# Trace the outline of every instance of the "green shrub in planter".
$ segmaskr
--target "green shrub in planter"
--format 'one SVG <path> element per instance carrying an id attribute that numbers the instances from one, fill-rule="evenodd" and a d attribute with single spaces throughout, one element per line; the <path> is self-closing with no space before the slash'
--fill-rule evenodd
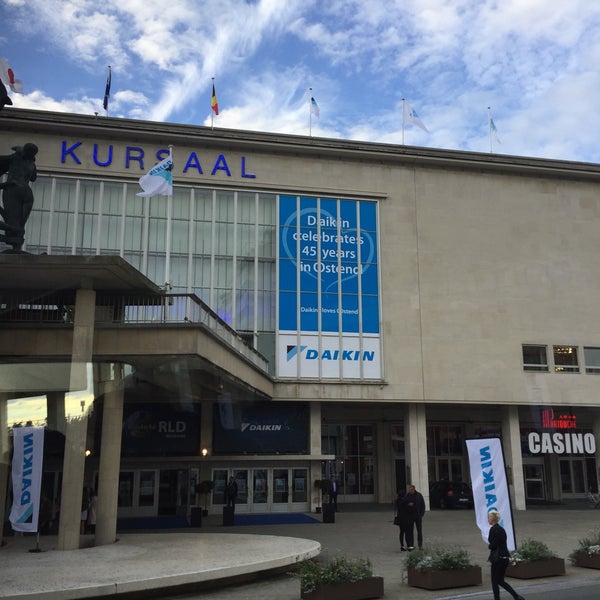
<path id="1" fill-rule="evenodd" d="M 342 557 L 332 559 L 332 560 L 326 563 L 320 563 L 314 560 L 310 560 L 304 561 L 299 565 L 298 572 L 301 578 L 301 589 L 305 592 L 312 592 L 320 586 L 341 583 L 353 582 L 365 579 L 371 578 L 373 574 L 371 562 L 367 559 L 360 558 L 356 559 L 349 559 Z"/>
<path id="2" fill-rule="evenodd" d="M 600 556 L 600 530 L 599 530 L 589 535 L 589 537 L 582 538 L 579 542 L 579 547 L 572 552 L 569 556 L 569 558 L 572 564 L 576 564 L 579 557 L 582 555 L 591 557 L 596 556 Z"/>
<path id="3" fill-rule="evenodd" d="M 557 558 L 557 555 L 550 550 L 547 545 L 540 541 L 532 539 L 525 539 L 519 547 L 515 551 L 511 553 L 511 563 L 514 564 L 521 562 L 528 562 L 544 560 L 553 558 Z"/>
<path id="4" fill-rule="evenodd" d="M 471 558 L 468 552 L 464 549 L 446 546 L 434 546 L 412 551 L 407 556 L 405 563 L 406 569 L 413 569 L 417 571 L 445 571 L 450 570 L 465 569 L 472 566 Z"/>

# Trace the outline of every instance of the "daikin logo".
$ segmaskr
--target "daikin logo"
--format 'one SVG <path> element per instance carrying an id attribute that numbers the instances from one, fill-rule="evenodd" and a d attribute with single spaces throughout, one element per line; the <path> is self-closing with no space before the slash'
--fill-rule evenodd
<path id="1" fill-rule="evenodd" d="M 282 424 L 265 424 L 265 425 L 246 423 L 241 423 L 241 432 L 250 431 L 282 431 Z"/>
<path id="2" fill-rule="evenodd" d="M 345 350 L 336 350 L 326 349 L 320 352 L 315 349 L 307 349 L 307 346 L 290 346 L 287 346 L 287 360 L 288 362 L 299 354 L 301 355 L 305 350 L 304 358 L 307 360 L 315 360 L 319 359 L 325 361 L 361 361 L 371 362 L 375 360 L 375 351 Z"/>

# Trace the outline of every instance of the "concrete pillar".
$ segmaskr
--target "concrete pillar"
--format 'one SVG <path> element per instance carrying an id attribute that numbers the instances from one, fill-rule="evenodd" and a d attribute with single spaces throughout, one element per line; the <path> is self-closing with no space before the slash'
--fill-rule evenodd
<path id="1" fill-rule="evenodd" d="M 313 456 L 322 454 L 322 415 L 320 402 L 310 402 L 309 407 L 310 412 L 309 419 L 309 454 Z M 310 464 L 309 480 L 308 484 L 311 491 L 309 495 L 311 503 L 308 510 L 314 510 L 317 506 L 321 506 L 321 490 L 314 487 L 314 482 L 321 478 L 321 460 L 312 460 Z"/>
<path id="2" fill-rule="evenodd" d="M 60 505 L 60 517 L 57 547 L 60 550 L 72 550 L 80 548 L 80 525 L 84 479 L 85 457 L 88 418 L 84 416 L 69 419 L 66 424 L 65 441 L 65 447 Z"/>
<path id="3" fill-rule="evenodd" d="M 66 427 L 65 404 L 65 392 L 46 392 L 47 404 L 47 428 L 53 430 L 58 431 L 64 434 Z"/>
<path id="4" fill-rule="evenodd" d="M 593 418 L 592 429 L 596 444 L 595 463 L 596 468 L 594 480 L 588 482 L 588 486 L 597 491 L 595 492 L 600 492 L 600 415 L 595 414 Z"/>
<path id="5" fill-rule="evenodd" d="M 409 470 L 407 476 L 409 484 L 414 484 L 416 488 L 424 497 L 427 510 L 429 510 L 429 485 L 426 428 L 426 409 L 424 404 L 412 403 L 408 405 L 407 416 L 405 422 L 406 458 L 408 462 Z"/>
<path id="6" fill-rule="evenodd" d="M 0 528 L 3 526 L 8 509 L 5 504 L 8 486 L 8 482 L 10 457 L 8 430 L 7 404 L 8 400 L 8 394 L 0 393 Z M 2 530 L 0 529 L 0 542 L 2 539 Z"/>
<path id="7" fill-rule="evenodd" d="M 85 459 L 85 449 L 87 433 L 87 414 L 67 422 L 64 457 L 59 530 L 57 546 L 59 550 L 71 550 L 79 548 L 81 506 L 84 483 Z M 70 386 L 72 390 L 81 389 L 81 383 L 87 376 L 87 364 L 92 362 L 95 313 L 95 291 L 91 289 L 79 289 L 76 293 L 71 363 Z"/>
<path id="8" fill-rule="evenodd" d="M 395 480 L 395 468 L 394 455 L 392 447 L 391 423 L 384 421 L 380 421 L 376 423 L 377 466 L 376 481 L 377 486 L 375 491 L 379 504 L 394 502 L 396 497 Z"/>
<path id="9" fill-rule="evenodd" d="M 517 510 L 526 510 L 524 478 L 521 446 L 519 414 L 517 406 L 503 406 L 502 425 L 502 442 L 509 489 L 511 493 L 513 506 Z"/>
<path id="10" fill-rule="evenodd" d="M 122 434 L 123 405 L 124 397 L 121 377 L 109 382 L 105 386 L 98 482 L 97 516 L 95 545 L 105 545 L 115 542 L 116 536 L 120 463 Z"/>

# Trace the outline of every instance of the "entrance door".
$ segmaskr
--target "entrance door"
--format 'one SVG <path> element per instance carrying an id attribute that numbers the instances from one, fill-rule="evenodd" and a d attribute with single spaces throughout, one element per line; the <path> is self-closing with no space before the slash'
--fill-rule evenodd
<path id="1" fill-rule="evenodd" d="M 533 500 L 546 500 L 546 486 L 545 469 L 543 463 L 536 463 L 532 464 L 523 464 L 525 484 L 525 491 L 526 499 Z"/>
<path id="2" fill-rule="evenodd" d="M 215 484 L 212 496 L 212 506 L 218 511 L 224 503 L 224 491 L 226 483 L 230 475 L 234 476 L 238 485 L 238 495 L 236 501 L 236 509 L 240 512 L 298 512 L 308 510 L 310 489 L 307 468 L 280 468 L 232 469 L 213 469 L 213 480 Z"/>
<path id="3" fill-rule="evenodd" d="M 273 469 L 273 512 L 285 512 L 288 510 L 289 494 L 289 469 L 278 468 L 280 469 Z"/>
<path id="4" fill-rule="evenodd" d="M 560 459 L 559 463 L 561 483 L 561 494 L 566 496 L 577 495 L 581 495 L 586 493 L 588 489 L 585 459 L 581 458 L 572 458 L 568 459 Z"/>

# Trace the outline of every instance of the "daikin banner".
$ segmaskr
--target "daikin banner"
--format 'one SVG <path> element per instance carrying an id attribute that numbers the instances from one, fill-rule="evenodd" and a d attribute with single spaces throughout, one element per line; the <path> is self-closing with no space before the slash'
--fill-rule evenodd
<path id="1" fill-rule="evenodd" d="M 279 202 L 277 376 L 294 378 L 377 379 L 381 377 L 381 358 L 377 218 L 377 203 L 373 201 L 281 195 Z"/>
<path id="2" fill-rule="evenodd" d="M 38 528 L 38 521 L 40 504 L 44 441 L 44 427 L 14 427 L 13 432 L 13 442 L 14 448 L 12 468 L 13 498 L 13 505 L 9 517 L 13 530 L 23 532 L 36 532 Z"/>
<path id="3" fill-rule="evenodd" d="M 504 463 L 502 446 L 499 438 L 483 438 L 466 440 L 468 452 L 474 501 L 476 522 L 481 531 L 483 539 L 487 544 L 490 527 L 488 520 L 488 513 L 493 510 L 499 511 L 501 518 L 500 525 L 506 530 L 508 550 L 513 551 L 516 547 L 509 492 Z"/>

